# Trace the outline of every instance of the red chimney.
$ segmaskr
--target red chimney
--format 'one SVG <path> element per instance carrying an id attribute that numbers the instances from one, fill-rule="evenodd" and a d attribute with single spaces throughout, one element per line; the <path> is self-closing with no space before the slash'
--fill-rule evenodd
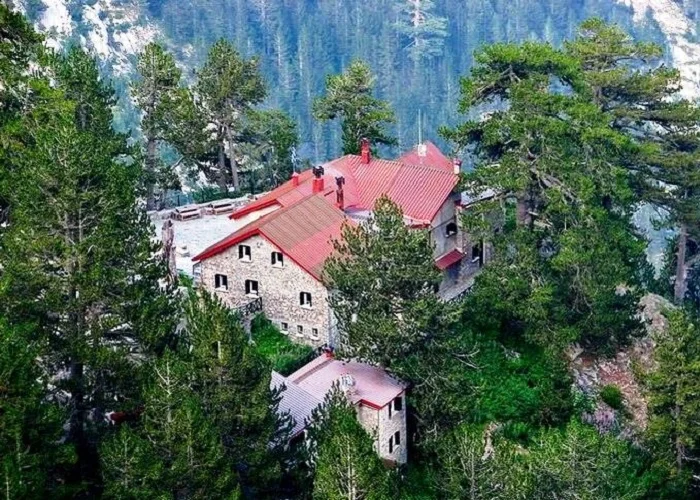
<path id="1" fill-rule="evenodd" d="M 367 138 L 363 138 L 360 143 L 361 149 L 361 161 L 365 164 L 369 164 L 371 160 L 371 154 L 370 143 Z"/>
<path id="2" fill-rule="evenodd" d="M 294 186 L 299 186 L 299 174 L 296 172 L 294 172 L 291 177 L 293 187 Z"/>
<path id="3" fill-rule="evenodd" d="M 344 210 L 344 195 L 343 186 L 345 182 L 345 178 L 341 176 L 336 178 L 336 183 L 337 187 L 336 194 L 336 205 L 340 210 Z"/>
<path id="4" fill-rule="evenodd" d="M 322 166 L 318 166 L 313 168 L 312 170 L 314 177 L 312 185 L 312 190 L 313 194 L 322 192 L 324 189 L 324 180 L 323 178 L 324 170 Z"/>

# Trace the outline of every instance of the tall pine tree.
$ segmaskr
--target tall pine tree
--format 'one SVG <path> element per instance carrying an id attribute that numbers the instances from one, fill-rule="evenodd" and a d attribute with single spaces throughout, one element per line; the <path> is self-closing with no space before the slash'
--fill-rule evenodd
<path id="1" fill-rule="evenodd" d="M 326 80 L 326 94 L 316 99 L 313 104 L 313 115 L 318 120 L 325 121 L 338 119 L 341 121 L 343 148 L 343 154 L 358 154 L 360 149 L 360 139 L 367 138 L 372 144 L 383 145 L 396 145 L 396 139 L 387 134 L 386 127 L 395 121 L 394 113 L 390 106 L 387 102 L 374 97 L 373 92 L 375 79 L 368 64 L 360 60 L 355 60 L 349 66 L 344 73 L 337 75 L 329 75 Z"/>
<path id="2" fill-rule="evenodd" d="M 112 90 L 100 79 L 95 61 L 76 48 L 62 56 L 55 56 L 52 67 L 56 88 L 47 90 L 42 102 L 29 112 L 12 132 L 12 166 L 6 182 L 12 221 L 2 239 L 0 286 L 2 313 L 12 326 L 28 321 L 36 325 L 34 340 L 47 344 L 41 356 L 52 379 L 50 396 L 60 402 L 69 415 L 66 438 L 77 450 L 77 465 L 68 479 L 95 492 L 98 480 L 96 450 L 101 434 L 102 416 L 108 405 L 126 404 L 137 388 L 130 376 L 136 354 L 163 348 L 172 329 L 171 302 L 157 280 L 164 275 L 145 215 L 137 207 L 135 195 L 140 175 L 139 166 L 129 159 L 125 139 L 111 129 Z"/>
<path id="3" fill-rule="evenodd" d="M 221 39 L 212 46 L 204 66 L 198 71 L 195 91 L 200 110 L 207 121 L 215 126 L 217 162 L 216 178 L 220 188 L 225 189 L 229 180 L 235 189 L 239 188 L 238 166 L 236 156 L 237 143 L 240 139 L 244 129 L 243 125 L 246 114 L 253 106 L 263 101 L 266 95 L 265 85 L 256 59 L 246 60 L 227 40 Z"/>
<path id="4" fill-rule="evenodd" d="M 146 195 L 146 210 L 152 210 L 157 209 L 154 190 L 158 182 L 159 153 L 158 148 L 160 144 L 167 140 L 171 130 L 179 125 L 174 120 L 174 111 L 182 94 L 179 88 L 181 73 L 180 69 L 176 66 L 174 58 L 157 43 L 149 43 L 138 57 L 137 70 L 141 78 L 138 82 L 134 83 L 131 90 L 136 104 L 142 111 L 141 130 L 145 140 L 145 167 L 143 172 Z"/>

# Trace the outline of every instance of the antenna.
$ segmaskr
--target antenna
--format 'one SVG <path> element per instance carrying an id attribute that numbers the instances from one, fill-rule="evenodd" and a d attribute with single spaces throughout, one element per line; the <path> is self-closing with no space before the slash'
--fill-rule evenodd
<path id="1" fill-rule="evenodd" d="M 418 144 L 422 144 L 423 143 L 422 134 L 422 111 L 423 110 L 419 109 L 418 114 Z"/>

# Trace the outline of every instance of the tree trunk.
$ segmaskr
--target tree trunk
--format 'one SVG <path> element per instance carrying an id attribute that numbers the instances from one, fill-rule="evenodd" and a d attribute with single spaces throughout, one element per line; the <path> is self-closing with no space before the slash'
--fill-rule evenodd
<path id="1" fill-rule="evenodd" d="M 218 150 L 218 167 L 217 182 L 221 191 L 227 190 L 226 175 L 225 154 L 223 141 L 219 143 Z"/>
<path id="2" fill-rule="evenodd" d="M 685 298 L 687 287 L 687 267 L 686 258 L 688 234 L 687 227 L 685 224 L 681 224 L 679 231 L 678 246 L 676 255 L 677 261 L 674 288 L 674 302 L 677 304 L 681 304 Z"/>
<path id="3" fill-rule="evenodd" d="M 524 193 L 519 193 L 516 199 L 517 203 L 516 216 L 517 224 L 519 227 L 523 227 L 529 225 L 530 221 L 530 217 L 528 207 L 527 195 Z"/>
<path id="4" fill-rule="evenodd" d="M 156 153 L 157 153 L 156 148 L 157 145 L 155 139 L 149 138 L 147 141 L 147 147 L 145 167 L 146 185 L 146 207 L 147 211 L 157 210 L 154 193 L 155 175 L 157 158 Z"/>
<path id="5" fill-rule="evenodd" d="M 229 154 L 231 166 L 231 172 L 233 187 L 237 192 L 239 188 L 239 181 L 237 165 L 233 154 L 234 143 L 230 127 L 227 127 L 226 131 L 227 135 L 228 142 Z"/>

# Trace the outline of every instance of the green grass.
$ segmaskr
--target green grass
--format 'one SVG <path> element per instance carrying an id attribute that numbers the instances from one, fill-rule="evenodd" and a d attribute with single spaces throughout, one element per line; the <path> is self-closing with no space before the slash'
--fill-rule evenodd
<path id="1" fill-rule="evenodd" d="M 288 338 L 279 331 L 279 329 L 262 315 L 258 315 L 253 321 L 251 327 L 253 340 L 257 350 L 270 364 L 272 369 L 280 373 L 285 376 L 289 375 L 314 358 L 315 354 L 313 348 L 291 342 Z"/>
<path id="2" fill-rule="evenodd" d="M 623 405 L 623 396 L 620 389 L 614 385 L 606 385 L 601 389 L 600 395 L 601 399 L 612 408 L 618 410 L 622 409 Z"/>

